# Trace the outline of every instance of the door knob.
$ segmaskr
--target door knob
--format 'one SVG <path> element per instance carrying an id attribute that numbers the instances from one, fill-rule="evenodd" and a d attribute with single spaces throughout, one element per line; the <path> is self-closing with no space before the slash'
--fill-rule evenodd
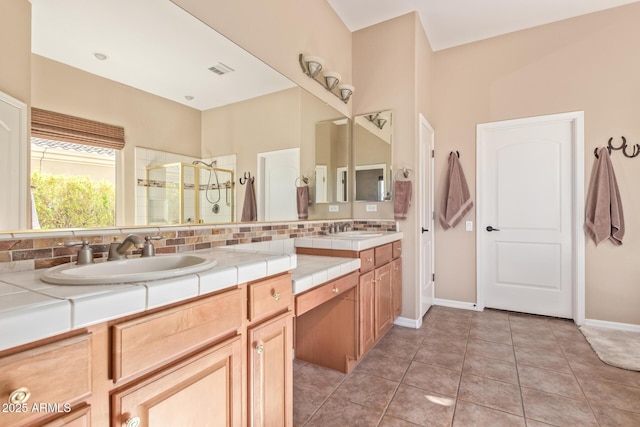
<path id="1" fill-rule="evenodd" d="M 429 232 L 429 230 L 423 227 L 422 226 L 421 231 L 422 233 Z"/>
<path id="2" fill-rule="evenodd" d="M 491 226 L 487 226 L 486 229 L 489 232 L 496 231 L 500 231 L 499 229 L 495 228 L 494 228 Z"/>

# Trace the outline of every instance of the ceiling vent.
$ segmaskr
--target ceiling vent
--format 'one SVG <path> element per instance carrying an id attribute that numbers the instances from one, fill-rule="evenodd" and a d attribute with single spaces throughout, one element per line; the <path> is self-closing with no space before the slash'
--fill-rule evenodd
<path id="1" fill-rule="evenodd" d="M 228 66 L 220 62 L 219 63 L 209 68 L 209 70 L 218 75 L 223 75 L 235 71 L 235 70 Z"/>

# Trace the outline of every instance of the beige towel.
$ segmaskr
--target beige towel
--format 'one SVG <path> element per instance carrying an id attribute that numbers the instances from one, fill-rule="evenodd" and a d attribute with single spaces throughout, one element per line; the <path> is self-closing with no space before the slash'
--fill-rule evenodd
<path id="1" fill-rule="evenodd" d="M 297 204 L 298 220 L 304 220 L 308 219 L 309 195 L 309 187 L 307 186 L 296 187 L 297 199 Z"/>
<path id="2" fill-rule="evenodd" d="M 256 199 L 253 184 L 253 179 L 246 179 L 246 186 L 245 195 L 241 219 L 242 222 L 257 221 L 257 210 Z"/>
<path id="3" fill-rule="evenodd" d="M 412 194 L 412 181 L 398 181 L 397 179 L 394 183 L 394 191 L 393 195 L 394 211 L 394 220 L 405 220 L 410 205 Z"/>
<path id="4" fill-rule="evenodd" d="M 457 155 L 451 154 L 449 157 L 449 165 L 441 204 L 440 221 L 442 226 L 445 230 L 456 226 L 462 219 L 465 214 L 470 211 L 473 206 L 473 202 L 471 201 L 469 189 Z"/>
<path id="5" fill-rule="evenodd" d="M 584 227 L 585 231 L 594 241 L 596 245 L 608 238 L 615 245 L 621 245 L 625 230 L 623 210 L 619 191 L 614 171 L 611 162 L 608 150 L 602 147 L 598 153 L 598 158 L 594 165 L 585 208 L 585 222 Z"/>

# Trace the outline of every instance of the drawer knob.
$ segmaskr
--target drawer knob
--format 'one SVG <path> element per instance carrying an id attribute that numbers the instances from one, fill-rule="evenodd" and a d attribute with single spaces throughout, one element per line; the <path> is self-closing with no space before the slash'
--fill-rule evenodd
<path id="1" fill-rule="evenodd" d="M 125 424 L 126 427 L 139 427 L 141 422 L 140 417 L 136 416 L 128 419 Z"/>
<path id="2" fill-rule="evenodd" d="M 400 248 L 399 246 L 396 250 L 399 252 L 403 251 L 402 250 L 401 246 Z"/>
<path id="3" fill-rule="evenodd" d="M 30 392 L 28 388 L 24 387 L 20 387 L 12 392 L 9 397 L 9 403 L 12 404 L 22 404 L 27 402 L 30 397 Z"/>
<path id="4" fill-rule="evenodd" d="M 366 261 L 371 263 L 372 261 L 373 263 L 373 258 L 367 258 Z"/>
<path id="5" fill-rule="evenodd" d="M 274 292 L 272 295 L 275 301 L 279 301 L 281 297 L 281 294 L 278 292 Z"/>
<path id="6" fill-rule="evenodd" d="M 336 294 L 339 293 L 339 289 L 336 287 L 331 290 Z"/>
<path id="7" fill-rule="evenodd" d="M 259 345 L 256 347 L 256 351 L 258 354 L 262 354 L 264 351 L 264 347 L 263 345 Z"/>

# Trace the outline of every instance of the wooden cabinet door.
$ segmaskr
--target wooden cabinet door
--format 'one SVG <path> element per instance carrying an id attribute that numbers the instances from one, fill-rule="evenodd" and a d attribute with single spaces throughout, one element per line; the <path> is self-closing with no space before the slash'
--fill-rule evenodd
<path id="1" fill-rule="evenodd" d="M 359 346 L 358 357 L 360 358 L 371 349 L 375 341 L 375 326 L 374 303 L 374 272 L 370 271 L 360 276 L 359 285 L 359 294 L 358 298 L 359 302 Z"/>
<path id="2" fill-rule="evenodd" d="M 394 320 L 401 315 L 402 307 L 402 258 L 397 258 L 392 261 L 391 266 L 392 270 L 391 274 L 392 288 L 392 300 L 393 314 Z"/>
<path id="3" fill-rule="evenodd" d="M 132 385 L 113 394 L 112 399 L 112 426 L 125 426 L 129 420 L 137 421 L 141 427 L 179 426 L 183 427 L 224 426 L 242 426 L 242 342 L 239 336 L 217 346 L 204 351 L 141 382 Z"/>
<path id="4" fill-rule="evenodd" d="M 374 270 L 375 295 L 375 337 L 376 341 L 390 329 L 393 324 L 393 320 L 391 277 L 391 263 L 388 263 Z"/>
<path id="5" fill-rule="evenodd" d="M 249 351 L 248 355 L 249 367 L 249 404 L 249 425 L 258 427 L 281 426 L 293 426 L 293 393 L 292 370 L 293 349 L 292 316 L 290 311 L 277 317 L 249 329 L 248 334 Z"/>

